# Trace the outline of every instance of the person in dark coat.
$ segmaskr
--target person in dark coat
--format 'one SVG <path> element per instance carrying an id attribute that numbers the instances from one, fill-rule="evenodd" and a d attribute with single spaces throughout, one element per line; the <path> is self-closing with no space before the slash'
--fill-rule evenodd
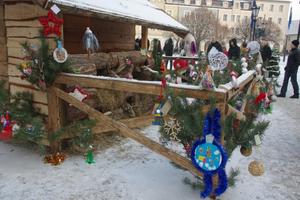
<path id="1" fill-rule="evenodd" d="M 228 58 L 231 59 L 236 60 L 240 58 L 240 53 L 241 51 L 239 46 L 237 46 L 237 40 L 234 38 L 229 41 L 229 45 Z"/>
<path id="2" fill-rule="evenodd" d="M 213 47 L 215 47 L 219 52 L 223 52 L 222 46 L 221 45 L 217 40 L 216 36 L 213 36 L 210 44 L 207 50 L 207 56 L 208 54 L 212 48 Z"/>
<path id="3" fill-rule="evenodd" d="M 164 46 L 163 50 L 164 50 L 166 56 L 172 56 L 173 54 L 173 41 L 170 37 L 169 39 Z M 174 60 L 170 60 L 170 69 L 172 69 L 173 61 Z M 169 60 L 164 61 L 166 62 L 166 67 L 168 70 L 168 62 Z"/>
<path id="4" fill-rule="evenodd" d="M 286 63 L 284 78 L 280 93 L 277 97 L 285 97 L 286 95 L 288 84 L 289 79 L 291 76 L 291 80 L 294 92 L 294 95 L 289 98 L 299 98 L 299 87 L 297 81 L 297 76 L 298 70 L 300 63 L 300 53 L 298 49 L 299 41 L 297 40 L 293 40 L 290 45 L 291 49 L 291 51 L 288 57 L 287 64 Z"/>
<path id="5" fill-rule="evenodd" d="M 137 38 L 135 40 L 135 50 L 139 51 L 140 50 L 139 45 L 140 40 L 141 39 Z"/>
<path id="6" fill-rule="evenodd" d="M 267 43 L 266 41 L 262 41 L 261 44 L 261 55 L 263 62 L 269 61 L 270 57 L 271 59 L 272 51 L 270 47 Z"/>

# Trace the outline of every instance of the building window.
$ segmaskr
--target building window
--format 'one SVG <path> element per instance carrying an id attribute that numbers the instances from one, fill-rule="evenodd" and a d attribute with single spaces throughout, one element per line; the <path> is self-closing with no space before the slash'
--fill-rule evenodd
<path id="1" fill-rule="evenodd" d="M 184 13 L 184 17 L 188 17 L 191 13 L 191 11 L 189 11 L 185 10 Z"/>
<path id="2" fill-rule="evenodd" d="M 282 18 L 278 18 L 278 24 L 281 25 L 282 23 Z"/>
<path id="3" fill-rule="evenodd" d="M 260 4 L 260 11 L 264 11 L 264 4 Z"/>
<path id="4" fill-rule="evenodd" d="M 248 16 L 244 16 L 244 21 L 247 21 L 248 20 Z"/>
<path id="5" fill-rule="evenodd" d="M 168 14 L 173 17 L 173 10 L 168 9 L 166 10 L 167 14 Z"/>
<path id="6" fill-rule="evenodd" d="M 235 20 L 235 15 L 231 15 L 231 21 L 234 22 Z"/>
<path id="7" fill-rule="evenodd" d="M 249 9 L 249 4 L 248 3 L 244 3 L 243 9 L 244 8 L 245 9 Z"/>
<path id="8" fill-rule="evenodd" d="M 228 2 L 223 2 L 223 7 L 227 7 L 226 8 L 228 7 Z"/>
<path id="9" fill-rule="evenodd" d="M 232 27 L 233 28 L 230 28 L 231 33 L 234 35 L 234 30 L 236 30 Z"/>
<path id="10" fill-rule="evenodd" d="M 279 8 L 279 12 L 283 12 L 284 10 L 284 5 L 280 5 Z"/>
<path id="11" fill-rule="evenodd" d="M 235 3 L 235 8 L 238 9 L 239 9 L 239 3 Z"/>
<path id="12" fill-rule="evenodd" d="M 270 22 L 272 22 L 272 17 L 269 17 L 268 20 Z"/>
<path id="13" fill-rule="evenodd" d="M 270 5 L 270 9 L 269 10 L 270 12 L 274 12 L 274 5 Z"/>
<path id="14" fill-rule="evenodd" d="M 236 21 L 239 22 L 240 22 L 240 15 L 237 15 L 236 17 Z"/>
<path id="15" fill-rule="evenodd" d="M 227 21 L 228 16 L 229 15 L 225 14 L 223 16 L 223 21 Z"/>

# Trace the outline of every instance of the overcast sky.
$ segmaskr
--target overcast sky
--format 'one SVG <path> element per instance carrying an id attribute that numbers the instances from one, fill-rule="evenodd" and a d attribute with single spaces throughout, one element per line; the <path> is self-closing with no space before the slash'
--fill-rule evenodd
<path id="1" fill-rule="evenodd" d="M 292 3 L 290 5 L 292 6 L 293 10 L 292 16 L 292 20 L 299 20 L 300 18 L 300 14 L 299 10 L 300 12 L 300 7 L 299 0 L 292 0 Z"/>

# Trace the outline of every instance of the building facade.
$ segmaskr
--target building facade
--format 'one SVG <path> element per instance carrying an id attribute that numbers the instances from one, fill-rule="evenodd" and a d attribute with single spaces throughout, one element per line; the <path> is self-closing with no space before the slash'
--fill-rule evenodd
<path id="1" fill-rule="evenodd" d="M 163 10 L 175 19 L 179 21 L 186 15 L 190 13 L 194 10 L 200 7 L 206 7 L 215 14 L 219 21 L 223 25 L 227 25 L 230 29 L 233 36 L 236 29 L 236 24 L 240 21 L 244 19 L 251 19 L 253 0 L 147 0 L 154 4 Z M 271 21 L 277 24 L 281 28 L 282 32 L 282 36 L 280 41 L 276 44 L 270 44 L 273 45 L 279 45 L 281 50 L 284 45 L 285 41 L 285 37 L 287 30 L 288 21 L 290 9 L 291 0 L 257 0 L 255 5 L 260 6 L 259 14 L 257 20 L 257 25 L 264 21 L 267 22 Z M 150 42 L 153 38 L 157 38 L 163 42 L 173 35 L 161 31 L 150 29 L 149 32 L 149 38 Z M 136 34 L 138 38 L 140 34 L 140 27 L 136 27 Z M 209 41 L 202 43 L 203 45 L 199 48 L 203 50 Z M 229 41 L 224 41 L 227 43 Z"/>

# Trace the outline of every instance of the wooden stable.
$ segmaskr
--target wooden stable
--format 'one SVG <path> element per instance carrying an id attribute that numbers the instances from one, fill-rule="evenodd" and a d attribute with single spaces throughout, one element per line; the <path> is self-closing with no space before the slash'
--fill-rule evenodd
<path id="1" fill-rule="evenodd" d="M 49 128 L 48 133 L 50 134 L 54 132 L 65 124 L 64 114 L 65 110 L 61 102 L 64 101 L 72 104 L 77 108 L 99 121 L 102 131 L 109 131 L 114 130 L 134 140 L 196 174 L 202 177 L 204 176 L 195 168 L 190 160 L 180 155 L 175 153 L 171 156 L 168 149 L 156 142 L 136 132 L 131 128 L 146 126 L 151 124 L 154 117 L 150 115 L 141 117 L 117 121 L 110 118 L 102 113 L 69 95 L 62 89 L 67 85 L 77 85 L 81 87 L 85 87 L 98 88 L 128 92 L 149 94 L 154 95 L 160 95 L 161 82 L 155 81 L 130 81 L 114 78 L 107 79 L 96 76 L 88 76 L 62 73 L 56 79 L 53 85 L 47 89 L 46 93 L 41 93 L 37 87 L 32 85 L 28 82 L 19 78 L 20 73 L 16 67 L 22 63 L 24 57 L 23 50 L 20 43 L 26 40 L 31 43 L 35 43 L 39 41 L 39 29 L 42 28 L 38 21 L 39 18 L 47 17 L 48 11 L 53 4 L 51 1 L 39 0 L 25 0 L 21 1 L 5 0 L 0 0 L 0 79 L 4 79 L 8 81 L 6 86 L 12 94 L 23 91 L 27 91 L 33 93 L 34 97 L 34 106 L 40 108 L 42 113 L 48 117 Z M 62 11 L 56 16 L 61 19 L 64 19 L 64 23 L 60 28 L 63 40 L 63 47 L 67 50 L 69 54 L 74 54 L 87 53 L 81 47 L 81 39 L 89 23 L 91 29 L 97 37 L 101 48 L 98 52 L 111 53 L 109 52 L 134 51 L 135 25 L 141 25 L 144 37 L 142 44 L 146 47 L 147 28 L 156 28 L 174 32 L 183 38 L 188 32 L 187 30 L 159 24 L 159 22 L 146 22 L 141 19 L 134 19 L 116 15 L 110 15 L 97 12 L 89 11 L 65 5 L 58 5 Z M 216 107 L 220 109 L 223 118 L 232 113 L 237 113 L 239 118 L 245 118 L 244 112 L 247 112 L 247 104 L 244 105 L 241 111 L 236 110 L 227 103 L 231 99 L 237 95 L 240 91 L 234 91 L 230 83 L 219 87 L 218 91 L 210 91 L 200 90 L 198 86 L 182 87 L 179 85 L 171 84 L 167 87 L 174 89 L 178 94 L 184 92 L 187 97 L 206 100 L 209 100 L 209 95 L 216 95 L 218 103 Z M 250 71 L 238 78 L 240 88 L 248 87 L 249 92 L 252 86 L 255 71 Z M 57 44 L 52 40 L 56 38 L 54 34 L 47 36 L 50 46 L 50 50 L 54 50 Z M 52 152 L 60 150 L 60 141 L 49 144 Z M 205 105 L 202 109 L 204 116 L 210 107 Z"/>

